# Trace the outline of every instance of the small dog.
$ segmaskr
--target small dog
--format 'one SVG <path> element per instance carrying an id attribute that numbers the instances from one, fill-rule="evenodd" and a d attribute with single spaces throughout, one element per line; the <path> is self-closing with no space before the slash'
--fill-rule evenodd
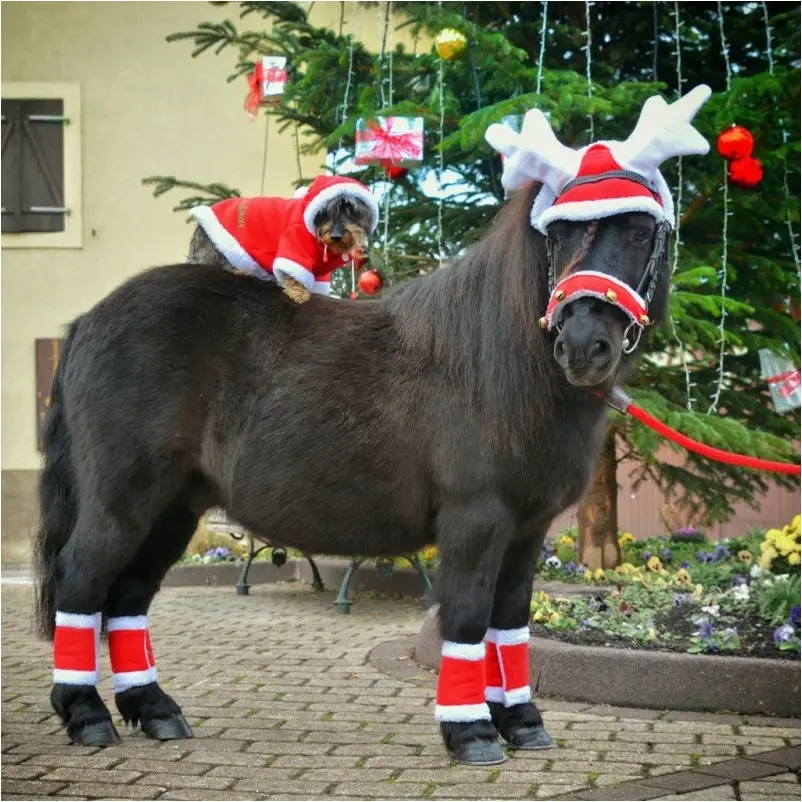
<path id="1" fill-rule="evenodd" d="M 366 187 L 352 178 L 318 176 L 306 190 L 292 199 L 272 198 L 231 198 L 209 207 L 197 207 L 189 212 L 199 223 L 191 241 L 187 262 L 218 265 L 227 270 L 278 282 L 290 298 L 298 304 L 309 300 L 311 293 L 328 294 L 331 271 L 348 265 L 356 252 L 362 248 L 378 222 L 378 208 L 375 200 Z"/>

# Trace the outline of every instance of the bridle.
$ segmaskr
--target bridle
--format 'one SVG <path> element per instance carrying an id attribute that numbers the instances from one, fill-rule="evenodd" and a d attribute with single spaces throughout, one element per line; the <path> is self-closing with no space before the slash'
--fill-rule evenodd
<path id="1" fill-rule="evenodd" d="M 670 228 L 669 222 L 664 220 L 657 225 L 653 238 L 652 249 L 643 274 L 635 290 L 615 277 L 594 271 L 576 271 L 557 281 L 556 267 L 551 240 L 546 237 L 546 248 L 549 267 L 549 288 L 550 296 L 545 315 L 539 321 L 540 327 L 550 332 L 553 328 L 561 331 L 563 311 L 568 304 L 582 297 L 592 297 L 614 305 L 627 315 L 630 320 L 623 337 L 623 354 L 630 354 L 637 348 L 644 329 L 652 323 L 648 310 L 653 299 L 659 277 L 658 265 L 665 250 Z M 581 184 L 594 183 L 612 178 L 621 178 L 641 184 L 647 188 L 659 199 L 658 189 L 642 176 L 630 171 L 618 170 L 574 179 L 566 184 L 561 195 L 571 188 Z"/>

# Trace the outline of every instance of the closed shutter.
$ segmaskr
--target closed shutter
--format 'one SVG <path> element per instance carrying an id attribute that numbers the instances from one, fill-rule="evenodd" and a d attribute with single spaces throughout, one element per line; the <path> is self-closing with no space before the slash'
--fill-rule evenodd
<path id="1" fill-rule="evenodd" d="M 63 104 L 62 99 L 2 99 L 3 130 L 2 139 L 2 233 L 59 232 L 65 229 L 64 187 Z"/>

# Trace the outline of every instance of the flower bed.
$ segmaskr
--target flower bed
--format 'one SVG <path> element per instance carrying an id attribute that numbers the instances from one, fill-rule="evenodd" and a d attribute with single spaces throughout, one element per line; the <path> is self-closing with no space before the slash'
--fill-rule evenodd
<path id="1" fill-rule="evenodd" d="M 619 537 L 623 561 L 614 569 L 591 571 L 577 562 L 575 536 L 568 530 L 544 547 L 542 578 L 579 582 L 606 588 L 604 595 L 551 598 L 540 592 L 532 600 L 533 634 L 577 644 L 699 653 L 799 659 L 800 643 L 800 519 L 798 515 L 788 526 L 763 532 L 753 531 L 741 538 L 712 543 L 697 532 L 682 530 L 669 536 L 638 541 L 628 532 Z"/>

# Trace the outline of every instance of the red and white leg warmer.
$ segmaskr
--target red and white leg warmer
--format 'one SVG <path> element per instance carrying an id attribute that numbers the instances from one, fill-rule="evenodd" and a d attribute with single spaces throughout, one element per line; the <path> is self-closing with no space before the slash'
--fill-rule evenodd
<path id="1" fill-rule="evenodd" d="M 101 614 L 80 614 L 57 611 L 55 619 L 55 630 L 53 646 L 54 661 L 53 682 L 57 684 L 82 685 L 96 685 L 99 679 L 99 665 L 98 661 L 101 621 Z"/>
<path id="2" fill-rule="evenodd" d="M 465 723 L 480 720 L 490 720 L 490 712 L 485 700 L 486 671 L 485 664 L 485 643 L 473 644 L 463 644 L 445 640 L 442 645 L 440 671 L 438 678 L 435 717 L 439 722 L 460 722 Z"/>
<path id="3" fill-rule="evenodd" d="M 155 682 L 158 678 L 148 630 L 147 616 L 122 616 L 109 618 L 108 623 L 108 641 L 112 672 L 112 680 L 115 693 L 120 693 L 133 687 L 142 686 Z"/>
<path id="4" fill-rule="evenodd" d="M 505 630 L 489 629 L 486 636 L 487 647 L 486 666 L 487 679 L 486 696 L 487 701 L 503 703 L 507 707 L 531 701 L 531 690 L 529 682 L 529 627 Z"/>

